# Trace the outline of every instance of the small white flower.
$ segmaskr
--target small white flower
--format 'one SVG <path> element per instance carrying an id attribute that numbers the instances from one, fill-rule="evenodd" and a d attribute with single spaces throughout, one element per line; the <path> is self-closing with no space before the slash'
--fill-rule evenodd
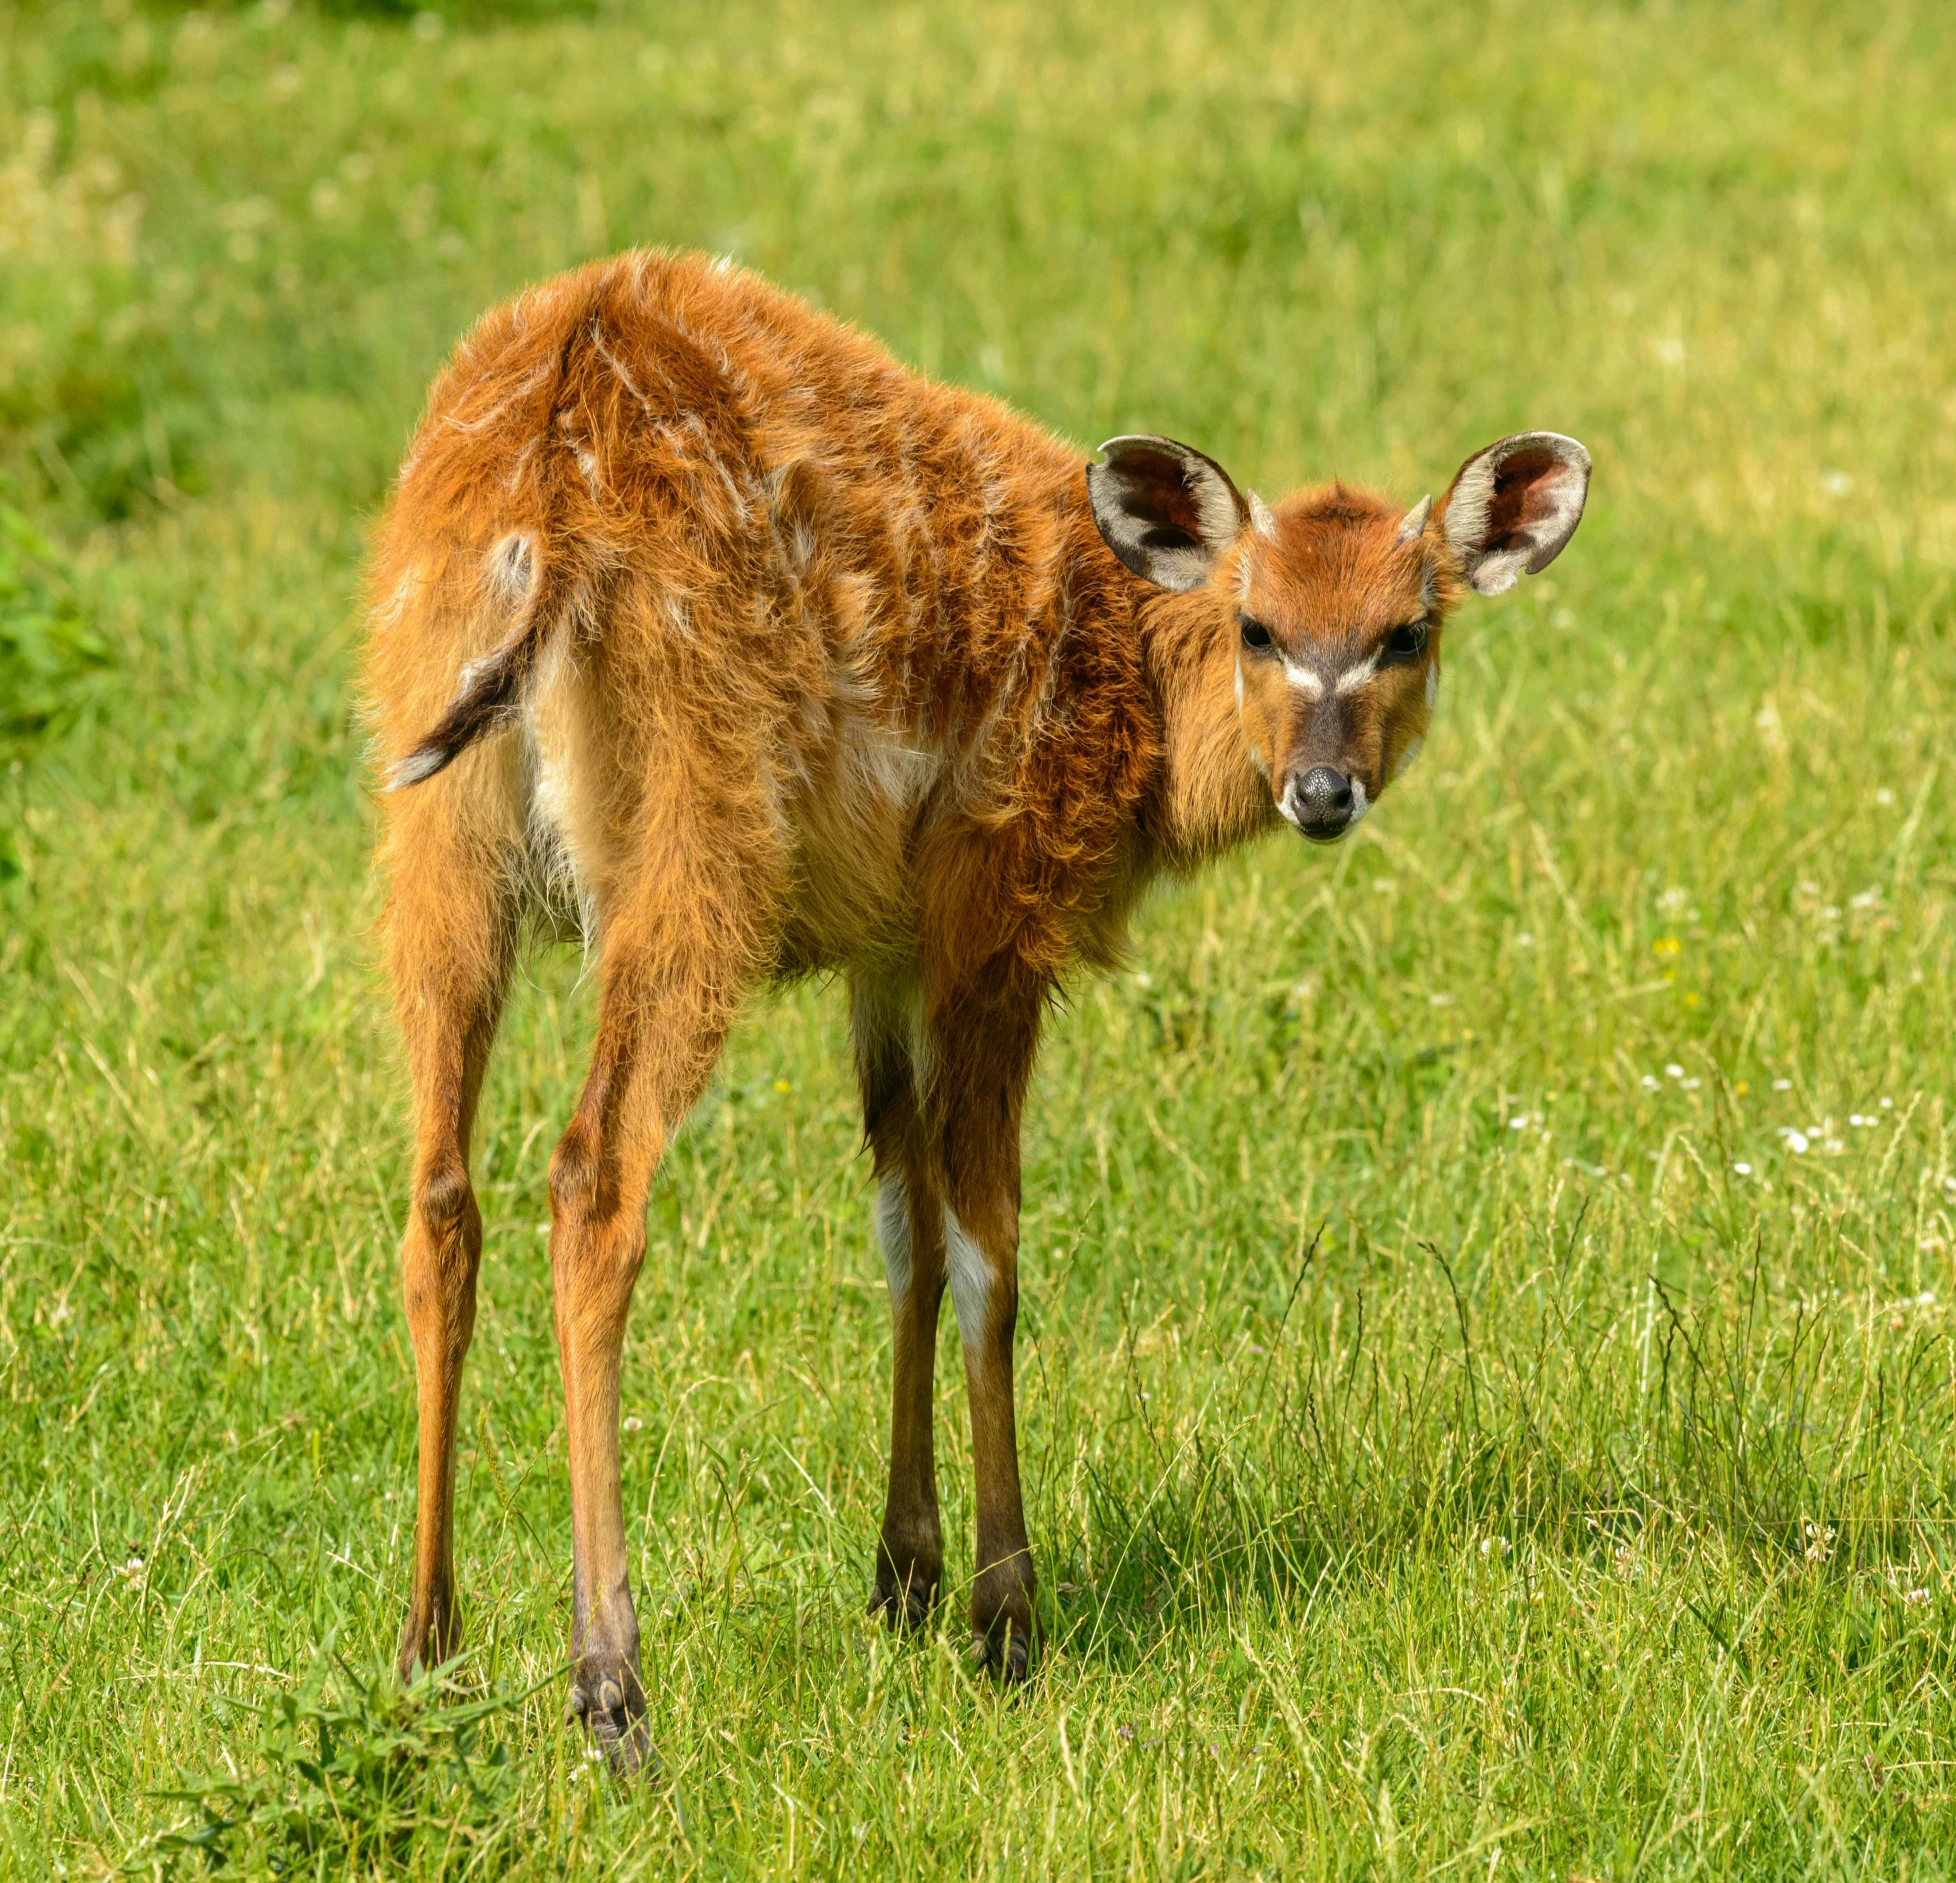
<path id="1" fill-rule="evenodd" d="M 1437 993 L 1429 996 L 1429 1004 L 1436 1008 L 1445 1008 L 1450 1007 L 1454 1004 L 1452 995 L 1445 993 Z"/>
<path id="2" fill-rule="evenodd" d="M 1806 1133 L 1791 1127 L 1782 1127 L 1778 1134 L 1784 1142 L 1787 1149 L 1796 1155 L 1804 1155 L 1810 1147 L 1810 1141 Z"/>
<path id="3" fill-rule="evenodd" d="M 628 1433 L 634 1433 L 642 1430 L 642 1420 L 636 1415 L 627 1415 L 623 1421 L 623 1430 Z"/>
<path id="4" fill-rule="evenodd" d="M 1741 1176 L 1748 1176 L 1752 1174 L 1752 1166 L 1749 1162 L 1737 1161 L 1731 1165 L 1733 1172 Z"/>
<path id="5" fill-rule="evenodd" d="M 1916 1305 L 1920 1308 L 1930 1308 L 1936 1305 L 1936 1296 L 1932 1290 L 1923 1290 L 1916 1298 Z"/>
<path id="6" fill-rule="evenodd" d="M 1514 1115 L 1508 1122 L 1508 1128 L 1516 1131 L 1524 1129 L 1528 1126 L 1530 1119 L 1528 1113 Z"/>
<path id="7" fill-rule="evenodd" d="M 1641 1083 L 1644 1089 L 1648 1091 L 1656 1091 L 1661 1089 L 1661 1081 L 1652 1075 L 1647 1074 L 1642 1076 Z"/>
<path id="8" fill-rule="evenodd" d="M 1667 1076 L 1673 1079 L 1680 1079 L 1684 1077 L 1684 1068 L 1678 1063 L 1668 1063 L 1664 1069 Z"/>
<path id="9" fill-rule="evenodd" d="M 1819 481 L 1822 491 L 1831 497 L 1842 497 L 1851 494 L 1854 488 L 1854 480 L 1847 472 L 1830 467 L 1820 472 Z"/>
<path id="10" fill-rule="evenodd" d="M 1860 1128 L 1873 1125 L 1876 1121 L 1870 1117 L 1865 1117 L 1857 1112 L 1849 1115 L 1848 1122 L 1851 1128 Z"/>
<path id="11" fill-rule="evenodd" d="M 1772 1089 L 1776 1091 L 1788 1091 L 1792 1089 L 1792 1080 L 1785 1078 L 1780 1078 L 1772 1081 Z"/>
<path id="12" fill-rule="evenodd" d="M 1883 1096 L 1878 1101 L 1880 1109 L 1887 1110 L 1893 1109 L 1894 1102 L 1891 1097 Z"/>
<path id="13" fill-rule="evenodd" d="M 1534 947 L 1534 938 L 1531 933 L 1524 931 L 1516 934 L 1515 943 L 1517 947 L 1526 949 Z"/>
<path id="14" fill-rule="evenodd" d="M 1925 1587 L 1919 1587 L 1908 1590 L 1905 1598 L 1910 1605 L 1926 1605 L 1930 1600 L 1930 1591 Z"/>
<path id="15" fill-rule="evenodd" d="M 1894 795 L 1891 789 L 1885 786 L 1877 788 L 1873 795 L 1874 802 L 1879 806 L 1891 806 L 1894 802 Z"/>
<path id="16" fill-rule="evenodd" d="M 1681 1080 L 1681 1089 L 1689 1091 L 1699 1089 L 1702 1081 L 1696 1077 L 1688 1077 Z"/>

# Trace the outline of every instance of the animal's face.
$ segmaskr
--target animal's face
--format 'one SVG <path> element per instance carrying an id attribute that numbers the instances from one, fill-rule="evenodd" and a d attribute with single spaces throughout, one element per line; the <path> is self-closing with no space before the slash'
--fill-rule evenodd
<path id="1" fill-rule="evenodd" d="M 1334 842 L 1363 816 L 1394 776 L 1418 755 L 1438 689 L 1440 623 L 1456 586 L 1417 530 L 1404 532 L 1400 512 L 1337 488 L 1289 500 L 1272 512 L 1252 505 L 1253 523 L 1234 550 L 1235 690 L 1251 761 L 1269 782 L 1278 811 L 1309 839 Z"/>
<path id="2" fill-rule="evenodd" d="M 1287 498 L 1274 509 L 1240 495 L 1220 467 L 1193 450 L 1162 438 L 1121 438 L 1103 447 L 1108 462 L 1087 471 L 1096 519 L 1109 545 L 1129 568 L 1168 589 L 1206 591 L 1226 617 L 1233 645 L 1235 696 L 1249 758 L 1268 784 L 1276 810 L 1306 837 L 1326 843 L 1344 835 L 1420 752 L 1437 695 L 1442 622 L 1465 586 L 1493 595 L 1552 561 L 1577 526 L 1586 496 L 1590 460 L 1579 443 L 1537 432 L 1503 440 L 1466 461 L 1437 510 L 1428 499 L 1405 511 L 1378 497 L 1337 485 Z"/>

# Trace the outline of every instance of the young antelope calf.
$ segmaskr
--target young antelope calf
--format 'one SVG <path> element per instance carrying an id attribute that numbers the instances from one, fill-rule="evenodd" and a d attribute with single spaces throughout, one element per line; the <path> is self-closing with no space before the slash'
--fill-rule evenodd
<path id="1" fill-rule="evenodd" d="M 824 970 L 845 976 L 894 1327 L 892 1459 L 873 1603 L 901 1623 L 924 1617 L 943 1568 L 931 1421 L 935 1329 L 948 1283 L 963 1348 L 977 1491 L 974 1653 L 1015 1677 L 1027 1667 L 1035 1587 L 1021 1503 L 1013 1388 L 1021 1108 L 1046 1006 L 1069 969 L 1114 962 L 1134 900 L 1158 872 L 1185 872 L 1283 821 L 1318 843 L 1342 837 L 1417 754 L 1437 692 L 1442 621 L 1466 587 L 1495 595 L 1554 560 L 1582 515 L 1590 462 L 1580 444 L 1549 432 L 1509 436 L 1468 458 L 1443 500 L 1402 508 L 1335 483 L 1267 506 L 1200 452 L 1160 436 L 1114 438 L 1098 465 L 994 401 L 918 378 L 869 341 L 728 264 L 645 252 L 564 276 L 484 318 L 434 385 L 373 559 L 367 683 L 391 790 L 381 798 L 388 957 L 412 1075 L 417 1135 L 404 1283 L 418 1375 L 420 1503 L 402 1669 L 448 1656 L 459 1639 L 451 1543 L 458 1385 L 473 1323 L 481 1225 L 469 1177 L 470 1126 L 520 933 L 538 915 L 576 930 L 598 965 L 602 999 L 589 1078 L 550 1164 L 555 1319 L 564 1380 L 573 1507 L 573 1705 L 622 1768 L 649 1755 L 620 1496 L 618 1369 L 652 1176 L 750 988 Z"/>

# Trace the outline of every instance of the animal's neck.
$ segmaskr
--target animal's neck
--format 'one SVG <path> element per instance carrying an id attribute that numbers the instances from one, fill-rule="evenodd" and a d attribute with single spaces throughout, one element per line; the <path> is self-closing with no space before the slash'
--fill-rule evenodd
<path id="1" fill-rule="evenodd" d="M 1270 827 L 1274 815 L 1269 792 L 1254 766 L 1241 723 L 1235 688 L 1235 638 L 1231 621 L 1202 591 L 1184 596 L 1151 589 L 1137 601 L 1136 618 L 1151 682 L 1163 712 L 1163 776 L 1153 836 L 1163 866 L 1182 872 L 1212 860 Z"/>

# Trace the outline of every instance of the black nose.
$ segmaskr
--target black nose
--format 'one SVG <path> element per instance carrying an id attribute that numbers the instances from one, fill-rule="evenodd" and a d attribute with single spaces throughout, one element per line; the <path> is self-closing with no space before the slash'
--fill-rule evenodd
<path id="1" fill-rule="evenodd" d="M 1340 835 L 1351 821 L 1354 799 L 1350 781 L 1343 773 L 1326 766 L 1315 766 L 1292 784 L 1292 796 L 1296 820 L 1306 835 L 1323 838 Z"/>

